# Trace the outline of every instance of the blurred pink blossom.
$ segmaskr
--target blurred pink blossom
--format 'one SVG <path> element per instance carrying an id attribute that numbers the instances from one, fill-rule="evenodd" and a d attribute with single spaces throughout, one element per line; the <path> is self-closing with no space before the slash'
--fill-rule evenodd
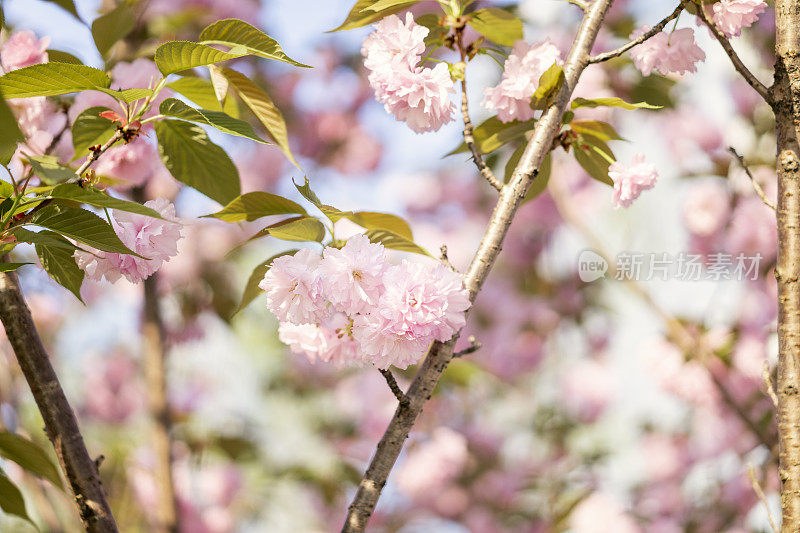
<path id="1" fill-rule="evenodd" d="M 604 411 L 614 396 L 617 388 L 613 374 L 606 364 L 590 359 L 583 359 L 576 364 L 570 365 L 561 379 L 560 399 L 566 410 L 586 423 L 594 422 Z"/>
<path id="2" fill-rule="evenodd" d="M 703 237 L 707 237 L 715 234 L 721 230 L 727 222 L 730 214 L 730 194 L 724 183 L 719 180 L 715 179 L 694 184 L 690 188 L 683 207 L 683 220 L 686 227 L 692 234 Z"/>
<path id="3" fill-rule="evenodd" d="M 448 483 L 458 476 L 463 469 L 468 458 L 467 442 L 463 435 L 445 427 L 439 427 L 432 434 L 431 439 L 412 448 L 396 473 L 396 481 L 399 488 L 409 496 L 425 498 L 439 491 Z"/>
<path id="4" fill-rule="evenodd" d="M 638 198 L 643 191 L 653 188 L 658 178 L 658 173 L 654 165 L 646 161 L 643 154 L 635 154 L 629 166 L 617 161 L 611 164 L 609 168 L 609 177 L 614 181 L 614 188 L 613 201 L 615 208 L 628 207 Z"/>
<path id="5" fill-rule="evenodd" d="M 720 2 L 713 4 L 713 21 L 716 27 L 729 37 L 737 36 L 741 33 L 741 29 L 745 27 L 749 27 L 758 20 L 759 15 L 767 9 L 767 3 L 763 0 L 721 0 Z"/>
<path id="6" fill-rule="evenodd" d="M 569 517 L 569 524 L 573 533 L 607 533 L 611 530 L 615 533 L 639 533 L 643 531 L 634 520 L 611 495 L 603 492 L 594 492 L 575 507 Z"/>
<path id="7" fill-rule="evenodd" d="M 696 64 L 705 60 L 705 53 L 695 42 L 693 28 L 683 28 L 674 31 L 670 34 L 660 32 L 641 44 L 633 48 L 630 53 L 635 66 L 641 71 L 644 76 L 649 76 L 654 69 L 665 76 L 672 73 L 683 74 L 690 72 L 696 72 Z M 632 33 L 630 37 L 633 41 L 651 30 L 650 26 L 645 25 Z"/>
<path id="8" fill-rule="evenodd" d="M 45 37 L 41 39 L 37 39 L 34 33 L 26 30 L 13 33 L 2 46 L 0 50 L 0 59 L 3 71 L 7 72 L 21 68 L 48 61 L 48 55 L 46 50 L 50 43 L 50 37 Z"/>
<path id="9" fill-rule="evenodd" d="M 143 185 L 161 166 L 160 158 L 153 144 L 143 137 L 139 136 L 129 143 L 112 147 L 96 162 L 95 171 L 100 175 L 108 176 L 121 181 L 115 182 L 114 187 L 121 189 Z"/>

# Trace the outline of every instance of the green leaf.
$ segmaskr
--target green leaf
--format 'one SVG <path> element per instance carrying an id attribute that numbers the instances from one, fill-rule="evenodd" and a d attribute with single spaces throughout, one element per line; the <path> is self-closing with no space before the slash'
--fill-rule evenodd
<path id="1" fill-rule="evenodd" d="M 75 154 L 75 159 L 86 156 L 90 146 L 103 144 L 114 135 L 117 126 L 110 120 L 99 116 L 100 113 L 107 110 L 107 108 L 98 106 L 88 108 L 79 114 L 75 119 L 71 128 L 72 138 Z"/>
<path id="2" fill-rule="evenodd" d="M 80 18 L 78 14 L 73 0 L 44 0 L 46 1 L 55 4 L 59 6 L 80 20 Z"/>
<path id="3" fill-rule="evenodd" d="M 197 125 L 174 119 L 165 119 L 154 124 L 161 158 L 167 168 L 176 179 L 192 187 L 216 201 L 224 205 L 230 202 L 240 195 L 240 186 L 238 170 L 224 150 L 209 139 L 205 131 Z"/>
<path id="4" fill-rule="evenodd" d="M 100 91 L 126 103 L 131 103 L 137 100 L 146 98 L 154 93 L 151 89 L 137 88 L 133 88 L 121 90 L 117 90 L 104 88 L 97 88 L 96 90 Z"/>
<path id="5" fill-rule="evenodd" d="M 288 158 L 299 168 L 298 164 L 291 151 L 288 140 L 288 134 L 285 121 L 281 113 L 272 100 L 263 90 L 241 73 L 228 68 L 223 68 L 222 72 L 229 82 L 231 87 L 258 119 Z"/>
<path id="6" fill-rule="evenodd" d="M 582 120 L 578 120 L 570 122 L 570 127 L 577 133 L 585 136 L 589 135 L 605 141 L 614 140 L 624 140 L 617 132 L 612 125 L 602 121 Z"/>
<path id="7" fill-rule="evenodd" d="M 371 5 L 361 10 L 363 12 L 378 12 L 398 6 L 403 5 L 409 4 L 409 0 L 379 0 L 371 2 Z"/>
<path id="8" fill-rule="evenodd" d="M 398 4 L 392 6 L 377 12 L 368 11 L 366 10 L 379 0 L 358 0 L 340 26 L 328 32 L 348 30 L 362 27 L 371 23 L 376 22 L 387 16 L 398 12 L 414 4 L 419 0 L 412 0 Z"/>
<path id="9" fill-rule="evenodd" d="M 430 256 L 426 250 L 407 238 L 385 229 L 371 229 L 364 234 L 374 243 L 381 243 L 387 248 Z"/>
<path id="10" fill-rule="evenodd" d="M 18 123 L 10 108 L 3 98 L 0 96 L 0 164 L 7 165 L 10 161 L 16 151 L 18 142 L 26 140 L 19 127 Z"/>
<path id="11" fill-rule="evenodd" d="M 224 107 L 228 94 L 229 83 L 222 73 L 221 69 L 216 65 L 212 64 L 207 66 L 210 81 L 216 98 L 221 107 Z"/>
<path id="12" fill-rule="evenodd" d="M 531 99 L 531 108 L 536 109 L 543 110 L 551 103 L 553 98 L 557 95 L 565 81 L 565 76 L 562 67 L 555 62 L 551 67 L 540 76 L 538 86 Z"/>
<path id="13" fill-rule="evenodd" d="M 228 222 L 236 222 L 244 220 L 253 221 L 265 216 L 285 214 L 306 214 L 306 210 L 295 202 L 277 195 L 265 192 L 250 192 L 240 196 L 225 206 L 221 211 L 207 216 L 212 217 Z"/>
<path id="14" fill-rule="evenodd" d="M 45 244 L 36 244 L 35 249 L 43 269 L 57 283 L 72 292 L 79 301 L 83 302 L 80 292 L 85 273 L 78 266 L 73 256 L 74 251 L 69 249 L 70 242 L 54 232 L 44 230 L 39 233 L 47 233 L 51 239 L 62 241 L 59 246 L 49 246 Z"/>
<path id="15" fill-rule="evenodd" d="M 17 516 L 33 523 L 27 513 L 24 499 L 19 489 L 5 474 L 1 469 L 0 471 L 0 509 L 7 514 Z"/>
<path id="16" fill-rule="evenodd" d="M 608 175 L 608 170 L 611 163 L 609 159 L 614 160 L 614 154 L 605 142 L 593 136 L 579 136 L 578 141 L 572 145 L 574 157 L 584 170 L 593 178 L 608 185 L 613 186 L 613 181 Z"/>
<path id="17" fill-rule="evenodd" d="M 98 216 L 86 210 L 58 205 L 51 204 L 43 208 L 35 214 L 30 223 L 56 232 L 62 235 L 76 240 L 87 245 L 107 252 L 137 255 L 123 244 L 110 225 Z"/>
<path id="18" fill-rule="evenodd" d="M 173 98 L 167 98 L 160 105 L 159 112 L 163 115 L 193 122 L 197 122 L 212 126 L 221 131 L 235 136 L 244 137 L 262 143 L 267 143 L 257 136 L 253 130 L 252 126 L 246 122 L 232 117 L 222 112 L 203 109 L 195 109 L 188 106 L 181 101 Z"/>
<path id="19" fill-rule="evenodd" d="M 175 91 L 202 108 L 217 111 L 223 111 L 227 114 L 235 118 L 239 118 L 238 107 L 234 99 L 230 98 L 226 99 L 224 107 L 221 107 L 213 89 L 213 85 L 207 80 L 200 78 L 188 77 L 184 77 L 166 85 L 171 89 Z"/>
<path id="20" fill-rule="evenodd" d="M 158 219 L 162 219 L 160 213 L 150 208 L 136 202 L 128 201 L 116 198 L 88 186 L 85 188 L 78 185 L 70 183 L 71 184 L 61 184 L 55 187 L 48 195 L 52 198 L 70 200 L 97 207 L 107 208 L 144 215 Z"/>
<path id="21" fill-rule="evenodd" d="M 82 65 L 83 63 L 79 58 L 72 54 L 61 50 L 47 49 L 48 61 L 51 62 L 63 63 L 72 64 Z"/>
<path id="22" fill-rule="evenodd" d="M 0 456 L 12 461 L 25 470 L 37 476 L 51 481 L 56 486 L 62 489 L 62 484 L 58 469 L 43 449 L 37 444 L 19 435 L 6 431 L 0 431 Z"/>
<path id="23" fill-rule="evenodd" d="M 228 52 L 224 52 L 206 45 L 185 41 L 170 41 L 159 46 L 155 53 L 155 61 L 163 76 L 197 67 L 237 58 L 246 55 L 246 50 L 242 47 Z"/>
<path id="24" fill-rule="evenodd" d="M 413 242 L 413 234 L 409 225 L 405 220 L 398 216 L 386 213 L 362 211 L 363 212 L 355 212 L 345 217 L 368 230 L 377 229 L 388 230 Z"/>
<path id="25" fill-rule="evenodd" d="M 58 236 L 58 238 L 54 238 L 53 235 L 57 235 L 50 231 L 44 230 L 37 232 L 33 232 L 23 228 L 18 227 L 11 231 L 19 242 L 24 242 L 36 245 L 43 245 L 52 248 L 62 248 L 69 251 L 70 255 L 79 248 L 71 242 Z"/>
<path id="26" fill-rule="evenodd" d="M 107 57 L 108 53 L 115 43 L 124 38 L 136 27 L 136 17 L 132 9 L 123 1 L 112 10 L 100 16 L 93 21 L 91 27 L 91 31 L 95 44 L 102 57 Z"/>
<path id="27" fill-rule="evenodd" d="M 257 296 L 263 292 L 258 286 L 263 279 L 275 259 L 287 255 L 292 255 L 299 250 L 290 250 L 271 257 L 267 260 L 256 267 L 250 276 L 245 287 L 243 295 L 237 308 L 233 314 L 237 314 L 251 303 Z"/>
<path id="28" fill-rule="evenodd" d="M 416 17 L 415 22 L 420 25 L 428 28 L 429 32 L 424 40 L 425 46 L 439 46 L 443 44 L 445 36 L 448 34 L 449 30 L 440 24 L 442 19 L 439 15 L 432 13 L 427 13 Z"/>
<path id="29" fill-rule="evenodd" d="M 611 97 L 609 98 L 600 98 L 594 99 L 576 98 L 572 101 L 571 108 L 575 109 L 583 107 L 588 107 L 592 108 L 604 106 L 607 107 L 619 107 L 627 110 L 644 109 L 660 109 L 660 106 L 655 106 L 645 102 L 629 103 L 617 97 Z"/>
<path id="30" fill-rule="evenodd" d="M 310 183 L 307 177 L 305 177 L 304 185 L 299 185 L 293 181 L 294 184 L 299 193 L 307 200 L 317 206 L 321 205 L 321 201 L 316 194 L 310 187 Z"/>
<path id="31" fill-rule="evenodd" d="M 14 188 L 12 184 L 6 181 L 0 180 L 0 198 L 8 198 L 14 195 Z"/>
<path id="32" fill-rule="evenodd" d="M 536 121 L 532 119 L 524 122 L 515 121 L 504 123 L 494 115 L 473 129 L 473 135 L 476 145 L 482 153 L 487 154 L 492 152 L 507 143 L 520 138 L 524 137 L 526 133 L 532 130 Z M 446 155 L 451 155 L 469 150 L 463 142 L 461 145 Z"/>
<path id="33" fill-rule="evenodd" d="M 323 224 L 317 219 L 308 217 L 303 217 L 280 222 L 266 228 L 270 236 L 283 240 L 299 242 L 321 242 L 325 235 L 325 229 Z"/>
<path id="34" fill-rule="evenodd" d="M 19 98 L 45 96 L 53 96 L 110 86 L 110 78 L 105 72 L 88 66 L 54 62 L 37 64 L 15 70 L 0 76 L 0 90 L 5 98 Z"/>
<path id="35" fill-rule="evenodd" d="M 233 47 L 242 46 L 246 48 L 248 53 L 261 57 L 285 62 L 300 67 L 312 68 L 310 66 L 300 63 L 288 57 L 283 51 L 279 43 L 255 27 L 239 19 L 222 19 L 206 27 L 201 33 L 198 40 L 203 44 L 210 44 L 225 45 Z"/>
<path id="36" fill-rule="evenodd" d="M 523 24 L 521 20 L 504 9 L 490 7 L 488 8 L 480 9 L 471 14 L 468 23 L 473 29 L 491 41 L 504 46 L 513 46 L 516 41 L 523 38 Z"/>
<path id="37" fill-rule="evenodd" d="M 7 272 L 14 271 L 18 269 L 23 266 L 31 264 L 32 263 L 0 263 L 0 272 Z"/>
<path id="38" fill-rule="evenodd" d="M 46 185 L 52 185 L 74 179 L 78 177 L 72 169 L 58 163 L 58 158 L 54 156 L 46 155 L 40 156 L 31 156 L 26 159 L 32 169 L 34 174 L 40 178 Z"/>

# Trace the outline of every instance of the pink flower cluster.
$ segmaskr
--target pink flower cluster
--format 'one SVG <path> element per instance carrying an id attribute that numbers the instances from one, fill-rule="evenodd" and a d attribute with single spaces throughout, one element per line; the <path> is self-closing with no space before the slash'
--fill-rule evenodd
<path id="1" fill-rule="evenodd" d="M 77 250 L 74 255 L 78 265 L 91 280 L 99 281 L 104 277 L 113 284 L 123 276 L 133 283 L 141 282 L 160 269 L 164 262 L 177 255 L 177 242 L 181 237 L 181 222 L 176 218 L 174 206 L 164 198 L 157 198 L 143 204 L 158 212 L 164 218 L 158 219 L 143 215 L 117 211 L 113 215 L 112 224 L 121 241 L 130 249 L 143 257 L 126 254 L 120 254 L 94 250 L 88 252 Z"/>
<path id="2" fill-rule="evenodd" d="M 768 4 L 763 0 L 721 0 L 720 2 L 713 5 L 713 21 L 717 28 L 727 36 L 731 37 L 740 35 L 742 27 L 749 27 L 758 20 L 760 14 L 766 10 Z"/>
<path id="3" fill-rule="evenodd" d="M 418 361 L 430 343 L 436 340 L 445 341 L 465 325 L 465 312 L 470 304 L 461 275 L 434 260 L 412 261 L 404 260 L 398 265 L 389 264 L 383 245 L 371 243 L 365 235 L 355 235 L 340 249 L 326 247 L 322 257 L 307 248 L 292 255 L 276 258 L 259 286 L 267 293 L 267 307 L 280 320 L 279 337 L 294 353 L 305 354 L 311 362 L 320 361 L 342 365 L 371 363 L 380 368 L 387 368 L 392 365 L 403 368 Z"/>
<path id="4" fill-rule="evenodd" d="M 660 32 L 631 50 L 631 57 L 636 67 L 641 71 L 644 76 L 648 76 L 655 70 L 663 75 L 674 74 L 684 74 L 688 72 L 696 72 L 698 63 L 704 61 L 706 56 L 702 49 L 696 43 L 694 37 L 694 30 L 690 28 L 683 28 L 674 31 L 669 35 L 664 32 Z M 639 38 L 650 30 L 650 26 L 645 25 L 631 33 L 631 39 Z"/>
<path id="5" fill-rule="evenodd" d="M 27 30 L 13 33 L 4 44 L 0 53 L 0 61 L 2 65 L 3 72 L 7 72 L 21 68 L 48 61 L 47 48 L 50 42 L 50 37 L 45 37 L 41 39 L 37 39 L 34 33 Z"/>
<path id="6" fill-rule="evenodd" d="M 524 121 L 533 118 L 534 112 L 530 105 L 531 99 L 538 86 L 539 77 L 555 63 L 561 63 L 562 59 L 560 50 L 548 39 L 541 43 L 533 45 L 520 40 L 515 43 L 512 53 L 505 62 L 503 77 L 497 86 L 485 89 L 482 105 L 490 110 L 495 110 L 499 119 L 503 122 L 509 122 L 515 120 Z"/>
<path id="7" fill-rule="evenodd" d="M 635 154 L 632 160 L 631 165 L 627 166 L 619 162 L 612 163 L 609 168 L 609 176 L 614 182 L 613 202 L 616 208 L 623 207 L 629 207 L 636 198 L 645 190 L 653 188 L 658 178 L 658 173 L 654 165 L 647 162 L 643 154 Z"/>
<path id="8" fill-rule="evenodd" d="M 411 13 L 407 13 L 405 23 L 395 14 L 383 19 L 375 25 L 375 31 L 365 39 L 361 52 L 365 58 L 364 66 L 371 71 L 368 78 L 378 101 L 384 104 L 386 111 L 399 120 L 407 123 L 411 129 L 417 133 L 436 131 L 452 120 L 455 107 L 449 96 L 454 92 L 453 83 L 446 64 L 440 63 L 431 69 L 417 66 L 425 49 L 424 39 L 428 33 L 428 29 L 415 23 Z"/>

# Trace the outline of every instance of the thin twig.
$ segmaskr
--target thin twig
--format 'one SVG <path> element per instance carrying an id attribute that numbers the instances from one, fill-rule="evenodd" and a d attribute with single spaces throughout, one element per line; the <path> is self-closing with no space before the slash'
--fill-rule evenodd
<path id="1" fill-rule="evenodd" d="M 392 373 L 389 369 L 378 369 L 385 379 L 390 389 L 401 405 L 401 406 L 408 407 L 409 403 L 408 399 L 400 387 Z"/>
<path id="2" fill-rule="evenodd" d="M 465 356 L 476 352 L 482 348 L 482 343 L 478 342 L 475 336 L 470 336 L 468 339 L 470 343 L 470 346 L 460 351 L 453 354 L 453 358 L 460 358 Z"/>
<path id="3" fill-rule="evenodd" d="M 732 146 L 728 149 L 738 161 L 751 181 L 754 189 L 765 205 L 774 211 L 776 211 L 776 204 L 770 200 L 761 186 L 754 177 L 741 155 Z"/>
<path id="4" fill-rule="evenodd" d="M 682 3 L 669 15 L 658 23 L 651 29 L 638 38 L 633 40 L 617 49 L 594 56 L 589 59 L 589 64 L 600 63 L 618 57 L 636 46 L 638 46 L 662 31 L 669 23 L 680 15 L 684 8 Z"/>
<path id="5" fill-rule="evenodd" d="M 735 51 L 727 37 L 709 20 L 702 6 L 695 5 L 698 18 L 706 25 L 722 47 L 732 62 L 734 67 L 745 80 L 768 104 L 772 105 L 772 100 L 771 91 L 746 67 L 741 59 Z M 690 0 L 682 0 L 682 5 L 686 6 Z"/>
<path id="6" fill-rule="evenodd" d="M 780 533 L 780 532 L 773 518 L 764 492 L 756 477 L 754 467 L 748 463 L 748 473 L 751 481 L 752 487 L 757 496 L 763 505 L 765 509 L 770 526 L 774 533 Z"/>
<path id="7" fill-rule="evenodd" d="M 455 31 L 455 43 L 460 53 L 461 61 L 465 66 L 461 81 L 461 89 L 462 97 L 461 108 L 464 124 L 463 136 L 466 145 L 470 150 L 474 162 L 482 176 L 486 179 L 488 183 L 498 191 L 502 190 L 503 185 L 493 173 L 484 161 L 481 153 L 475 142 L 474 137 L 473 125 L 470 117 L 467 90 L 466 71 L 467 55 L 464 48 L 463 37 L 463 28 L 457 28 Z"/>
<path id="8" fill-rule="evenodd" d="M 764 361 L 762 373 L 762 377 L 766 388 L 767 394 L 772 402 L 776 410 L 778 409 L 778 398 L 773 384 L 770 370 L 768 362 Z"/>

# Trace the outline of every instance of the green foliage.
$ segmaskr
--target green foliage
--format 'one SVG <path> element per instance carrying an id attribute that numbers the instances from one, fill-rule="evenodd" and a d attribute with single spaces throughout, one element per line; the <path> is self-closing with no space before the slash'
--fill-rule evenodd
<path id="1" fill-rule="evenodd" d="M 534 109 L 542 110 L 548 107 L 559 92 L 565 81 L 565 76 L 562 67 L 555 62 L 551 67 L 540 76 L 538 86 L 531 99 L 531 107 Z"/>
<path id="2" fill-rule="evenodd" d="M 440 23 L 442 19 L 439 15 L 432 13 L 427 13 L 416 17 L 415 22 L 420 25 L 428 28 L 429 32 L 424 41 L 426 46 L 441 46 L 444 42 L 445 36 L 449 33 L 449 29 L 441 25 Z"/>
<path id="3" fill-rule="evenodd" d="M 0 431 L 0 456 L 17 463 L 23 469 L 37 476 L 48 480 L 61 489 L 62 484 L 58 469 L 53 463 L 43 449 L 33 442 L 19 435 L 6 431 Z"/>
<path id="4" fill-rule="evenodd" d="M 362 9 L 362 12 L 373 12 L 377 13 L 398 6 L 405 5 L 409 4 L 409 0 L 378 0 L 373 2 L 368 6 Z"/>
<path id="5" fill-rule="evenodd" d="M 230 116 L 223 112 L 204 109 L 195 109 L 188 106 L 182 101 L 172 98 L 167 98 L 160 105 L 159 113 L 163 115 L 188 121 L 200 123 L 212 126 L 221 131 L 233 135 L 243 137 L 262 143 L 267 143 L 256 135 L 251 125 L 246 122 Z"/>
<path id="6" fill-rule="evenodd" d="M 58 158 L 54 156 L 44 155 L 40 156 L 31 156 L 26 159 L 30 165 L 34 174 L 40 178 L 42 182 L 48 185 L 52 185 L 74 179 L 76 180 L 78 177 L 73 170 L 58 163 Z"/>
<path id="7" fill-rule="evenodd" d="M 241 73 L 228 68 L 223 68 L 222 72 L 233 90 L 237 95 L 254 114 L 289 159 L 299 168 L 299 165 L 292 154 L 289 144 L 286 123 L 280 111 L 269 96 L 263 90 Z"/>
<path id="8" fill-rule="evenodd" d="M 20 130 L 16 119 L 8 105 L 3 98 L 0 98 L 0 164 L 7 165 L 13 156 L 17 147 L 17 143 L 24 140 L 24 136 Z"/>
<path id="9" fill-rule="evenodd" d="M 113 197 L 89 186 L 83 187 L 73 183 L 57 185 L 49 194 L 50 198 L 74 201 L 80 203 L 102 208 L 107 208 L 134 213 L 160 219 L 162 218 L 159 212 L 136 202 L 128 201 Z"/>
<path id="10" fill-rule="evenodd" d="M 285 62 L 299 67 L 312 68 L 309 66 L 298 62 L 285 55 L 279 43 L 255 27 L 241 20 L 235 19 L 224 19 L 211 24 L 202 31 L 198 40 L 203 44 L 227 45 L 233 48 L 244 47 L 247 53 L 261 57 Z"/>
<path id="11" fill-rule="evenodd" d="M 523 122 L 515 121 L 504 123 L 494 115 L 473 129 L 473 135 L 476 145 L 481 152 L 485 154 L 491 153 L 507 143 L 524 137 L 526 133 L 532 130 L 536 121 L 533 119 Z M 466 152 L 468 149 L 464 143 L 447 155 L 452 155 L 457 153 Z"/>
<path id="12" fill-rule="evenodd" d="M 299 250 L 291 250 L 271 257 L 264 262 L 260 264 L 254 269 L 249 278 L 245 287 L 243 295 L 237 308 L 234 312 L 235 315 L 250 304 L 257 296 L 263 292 L 258 285 L 263 279 L 275 259 L 282 256 L 288 255 L 292 255 Z"/>
<path id="13" fill-rule="evenodd" d="M 209 216 L 228 222 L 236 222 L 245 220 L 250 221 L 256 220 L 264 216 L 286 214 L 306 214 L 306 210 L 295 202 L 277 195 L 265 192 L 250 192 L 240 196 L 228 204 L 220 211 Z"/>
<path id="14" fill-rule="evenodd" d="M 349 13 L 344 21 L 336 28 L 329 32 L 348 30 L 358 28 L 378 21 L 387 16 L 398 12 L 414 4 L 419 0 L 412 0 L 404 2 L 398 4 L 393 2 L 394 5 L 378 11 L 372 11 L 368 9 L 381 0 L 358 0 Z"/>
<path id="15" fill-rule="evenodd" d="M 107 88 L 110 84 L 110 77 L 104 72 L 89 66 L 63 63 L 41 63 L 18 69 L 7 73 L 0 77 L 0 90 L 5 98 L 20 98 L 44 96 L 53 96 L 100 88 Z"/>
<path id="16" fill-rule="evenodd" d="M 104 88 L 97 88 L 97 90 L 113 97 L 125 103 L 129 103 L 146 98 L 151 95 L 152 95 L 153 91 L 149 89 L 133 88 L 121 90 L 117 90 Z"/>
<path id="17" fill-rule="evenodd" d="M 175 178 L 222 204 L 227 204 L 240 195 L 240 185 L 238 171 L 226 152 L 219 146 L 210 141 L 205 131 L 197 125 L 174 119 L 166 119 L 155 123 L 155 129 L 158 140 L 158 149 L 165 166 Z"/>
<path id="18" fill-rule="evenodd" d="M 226 99 L 224 106 L 220 105 L 210 81 L 201 78 L 185 77 L 168 84 L 167 87 L 182 95 L 203 109 L 207 109 L 215 111 L 222 111 L 235 118 L 239 118 L 238 106 L 232 98 Z"/>
<path id="19" fill-rule="evenodd" d="M 660 109 L 659 106 L 652 105 L 645 102 L 629 103 L 617 97 L 612 97 L 608 98 L 602 98 L 592 99 L 578 98 L 574 99 L 571 105 L 572 110 L 584 107 L 594 108 L 603 106 L 608 107 L 616 107 L 628 110 L 643 109 Z"/>
<path id="20" fill-rule="evenodd" d="M 33 523 L 27 513 L 24 499 L 19 489 L 5 474 L 1 469 L 0 471 L 0 509 L 7 514 L 17 516 Z"/>
<path id="21" fill-rule="evenodd" d="M 0 263 L 0 272 L 9 272 L 17 270 L 23 266 L 31 264 L 32 263 Z"/>
<path id="22" fill-rule="evenodd" d="M 75 119 L 71 128 L 73 145 L 76 159 L 87 155 L 88 148 L 93 145 L 102 145 L 114 134 L 116 127 L 112 121 L 98 115 L 108 108 L 98 106 L 89 108 L 80 113 Z"/>
<path id="23" fill-rule="evenodd" d="M 413 242 L 413 234 L 411 228 L 405 220 L 395 215 L 377 212 L 363 211 L 345 215 L 348 219 L 368 230 L 385 230 L 390 231 Z"/>
<path id="24" fill-rule="evenodd" d="M 75 247 L 68 241 L 56 233 L 44 230 L 38 233 L 59 243 L 53 246 L 40 242 L 35 245 L 35 250 L 42 266 L 45 271 L 55 282 L 72 292 L 79 301 L 83 302 L 80 292 L 85 273 L 78 266 L 73 256 Z"/>
<path id="25" fill-rule="evenodd" d="M 425 255 L 433 257 L 426 250 L 407 238 L 385 229 L 371 229 L 364 234 L 374 243 L 382 243 L 386 248 Z"/>
<path id="26" fill-rule="evenodd" d="M 471 14 L 468 23 L 474 30 L 491 41 L 504 46 L 513 46 L 514 42 L 523 38 L 523 24 L 521 20 L 504 9 L 491 7 L 478 10 Z"/>
<path id="27" fill-rule="evenodd" d="M 296 217 L 291 219 L 285 220 L 272 225 L 265 228 L 269 235 L 282 240 L 298 242 L 322 242 L 325 236 L 325 227 L 319 220 L 309 217 Z"/>
<path id="28" fill-rule="evenodd" d="M 239 47 L 228 52 L 224 52 L 206 45 L 185 41 L 171 41 L 162 44 L 156 49 L 154 61 L 164 76 L 186 70 L 244 56 L 248 54 L 244 47 Z"/>
<path id="29" fill-rule="evenodd" d="M 107 252 L 138 255 L 127 248 L 120 240 L 110 225 L 95 214 L 82 209 L 58 205 L 48 205 L 36 213 L 29 223 L 50 230 L 73 239 L 84 244 Z"/>
<path id="30" fill-rule="evenodd" d="M 623 140 L 611 124 L 602 121 L 582 120 L 570 122 L 570 127 L 577 133 L 585 136 L 589 135 L 605 141 L 616 140 Z"/>
<path id="31" fill-rule="evenodd" d="M 54 62 L 72 64 L 82 65 L 83 63 L 79 58 L 70 53 L 61 50 L 47 49 L 48 59 L 49 62 Z"/>
<path id="32" fill-rule="evenodd" d="M 136 22 L 136 18 L 132 9 L 123 1 L 112 10 L 100 16 L 93 21 L 91 27 L 92 36 L 98 50 L 103 57 L 107 57 L 110 50 L 116 42 L 124 38 L 135 28 Z"/>
<path id="33" fill-rule="evenodd" d="M 577 141 L 572 144 L 573 154 L 576 160 L 587 173 L 593 178 L 608 185 L 613 186 L 613 181 L 608 175 L 608 170 L 612 161 L 616 161 L 613 153 L 606 143 L 601 139 L 591 135 L 579 135 Z"/>

